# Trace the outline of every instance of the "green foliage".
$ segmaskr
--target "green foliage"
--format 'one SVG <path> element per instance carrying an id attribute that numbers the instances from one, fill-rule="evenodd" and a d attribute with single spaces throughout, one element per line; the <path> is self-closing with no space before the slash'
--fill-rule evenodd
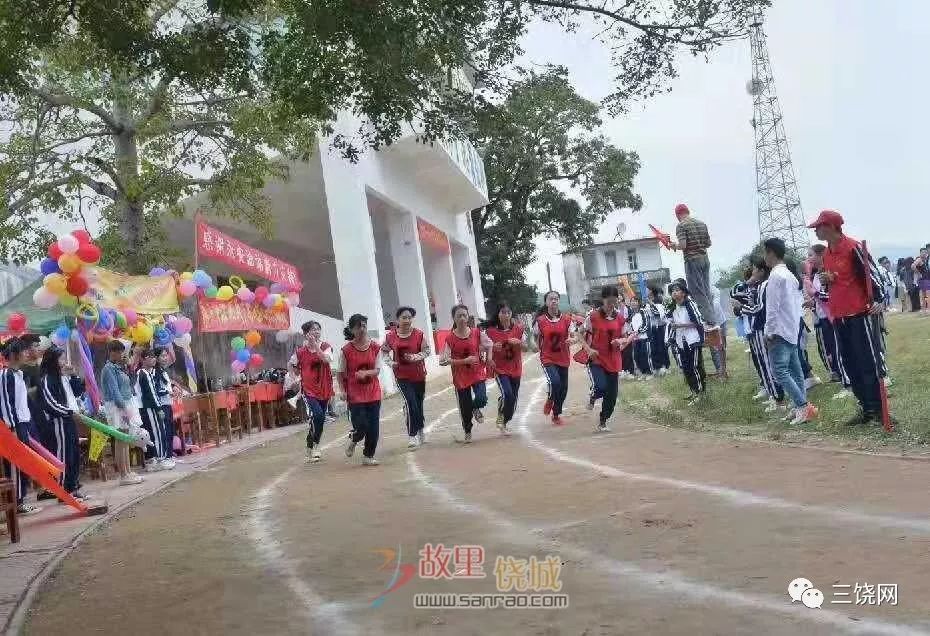
<path id="1" fill-rule="evenodd" d="M 744 255 L 732 266 L 719 270 L 716 287 L 722 289 L 730 288 L 739 281 L 744 280 L 744 273 L 752 264 L 763 260 L 764 253 L 763 242 L 758 242 L 749 253 Z M 807 256 L 804 250 L 788 250 L 785 259 L 786 264 L 797 277 L 803 275 L 804 269 L 803 263 Z"/>
<path id="2" fill-rule="evenodd" d="M 475 138 L 484 156 L 490 204 L 472 213 L 484 294 L 493 301 L 503 294 L 528 293 L 523 272 L 535 257 L 534 239 L 540 236 L 557 238 L 570 249 L 587 243 L 609 212 L 620 208 L 640 209 L 642 201 L 633 191 L 633 180 L 639 168 L 638 155 L 617 148 L 596 132 L 601 123 L 598 105 L 579 96 L 569 84 L 565 68 L 553 67 L 542 73 L 525 73 L 501 102 L 485 104 L 478 114 Z"/>

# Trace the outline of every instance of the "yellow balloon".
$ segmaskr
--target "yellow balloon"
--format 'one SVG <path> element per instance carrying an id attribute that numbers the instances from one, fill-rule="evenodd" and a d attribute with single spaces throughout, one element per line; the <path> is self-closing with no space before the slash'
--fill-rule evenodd
<path id="1" fill-rule="evenodd" d="M 67 280 L 63 275 L 56 273 L 46 275 L 43 280 L 43 284 L 46 289 L 55 294 L 58 295 L 66 291 L 67 285 Z"/>
<path id="2" fill-rule="evenodd" d="M 191 272 L 182 272 L 179 277 L 181 281 L 191 280 L 193 277 L 193 273 Z"/>
<path id="3" fill-rule="evenodd" d="M 58 265 L 62 272 L 70 274 L 79 271 L 83 265 L 82 261 L 74 254 L 63 254 L 58 260 Z"/>
<path id="4" fill-rule="evenodd" d="M 132 341 L 137 344 L 146 344 L 152 341 L 154 330 L 152 326 L 145 323 L 140 323 L 130 329 L 129 336 Z"/>
<path id="5" fill-rule="evenodd" d="M 224 285 L 219 288 L 217 292 L 216 299 L 223 301 L 228 301 L 234 296 L 234 292 L 233 288 L 229 285 Z"/>

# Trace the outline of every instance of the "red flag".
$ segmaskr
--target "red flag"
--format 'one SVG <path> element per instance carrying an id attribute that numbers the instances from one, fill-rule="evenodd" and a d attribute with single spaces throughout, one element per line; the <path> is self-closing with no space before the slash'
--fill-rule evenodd
<path id="1" fill-rule="evenodd" d="M 656 239 L 667 249 L 671 249 L 670 240 L 670 235 L 663 232 L 650 223 L 649 226 L 653 233 Z"/>

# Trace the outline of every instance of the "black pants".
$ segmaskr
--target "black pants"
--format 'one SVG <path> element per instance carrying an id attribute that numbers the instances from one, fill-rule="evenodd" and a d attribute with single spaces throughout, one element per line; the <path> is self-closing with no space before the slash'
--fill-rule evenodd
<path id="1" fill-rule="evenodd" d="M 555 417 L 561 415 L 564 402 L 567 396 L 568 386 L 568 368 L 555 365 L 545 365 L 544 369 L 549 388 L 548 399 L 552 404 L 552 413 Z"/>
<path id="2" fill-rule="evenodd" d="M 59 478 L 59 483 L 65 491 L 70 493 L 76 491 L 80 469 L 80 452 L 76 424 L 71 416 L 47 416 L 51 434 L 45 446 L 60 461 L 64 463 L 65 468 Z"/>
<path id="3" fill-rule="evenodd" d="M 417 435 L 424 427 L 424 415 L 425 381 L 418 382 L 406 380 L 398 380 L 397 384 L 403 398 L 408 436 L 412 437 Z"/>
<path id="4" fill-rule="evenodd" d="M 602 424 L 607 422 L 614 412 L 619 389 L 619 374 L 605 371 L 600 365 L 592 363 L 588 365 L 589 376 L 591 383 L 591 387 L 590 398 L 592 403 L 598 399 L 602 399 L 600 417 L 600 421 Z"/>
<path id="5" fill-rule="evenodd" d="M 327 411 L 328 400 L 321 400 L 304 394 L 304 399 L 309 417 L 309 427 L 306 441 L 308 450 L 320 444 L 325 422 Z"/>
<path id="6" fill-rule="evenodd" d="M 498 402 L 498 413 L 503 418 L 503 422 L 507 423 L 511 421 L 514 415 L 518 398 L 521 380 L 522 377 L 498 374 L 496 379 L 500 394 Z"/>
<path id="7" fill-rule="evenodd" d="M 463 429 L 465 433 L 470 433 L 473 425 L 474 412 L 483 408 L 487 405 L 487 394 L 485 382 L 486 381 L 482 380 L 469 387 L 456 390 L 458 403 Z"/>
<path id="8" fill-rule="evenodd" d="M 161 408 L 143 408 L 139 409 L 140 414 L 142 421 L 142 427 L 149 433 L 152 442 L 154 446 L 147 446 L 145 453 L 145 459 L 162 459 L 171 457 L 171 453 L 170 446 L 166 451 L 165 446 L 165 430 Z"/>
<path id="9" fill-rule="evenodd" d="M 702 352 L 703 348 L 699 342 L 679 349 L 679 355 L 681 367 L 687 383 L 692 392 L 695 394 L 703 393 L 705 389 L 706 374 L 704 369 Z"/>
<path id="10" fill-rule="evenodd" d="M 352 404 L 348 406 L 350 422 L 353 428 L 351 440 L 356 444 L 364 439 L 363 457 L 373 458 L 377 448 L 380 432 L 380 413 L 381 401 L 373 402 Z"/>
<path id="11" fill-rule="evenodd" d="M 880 336 L 876 331 L 872 318 L 868 314 L 846 318 L 841 318 L 834 321 L 834 327 L 837 338 L 840 370 L 844 378 L 844 385 L 848 385 L 856 397 L 864 413 L 878 417 L 881 413 L 881 404 L 879 383 L 885 374 L 884 354 L 881 347 Z"/>
<path id="12" fill-rule="evenodd" d="M 665 327 L 663 326 L 649 329 L 652 360 L 653 369 L 657 370 L 670 367 L 670 360 L 667 346 L 665 340 Z"/>
<path id="13" fill-rule="evenodd" d="M 831 322 L 827 318 L 817 319 L 815 326 L 815 332 L 818 350 L 820 357 L 825 368 L 833 376 L 840 376 L 835 330 Z"/>
<path id="14" fill-rule="evenodd" d="M 166 455 L 169 459 L 174 457 L 174 438 L 176 433 L 175 429 L 173 413 L 173 408 L 171 404 L 163 404 L 161 408 L 164 426 Z"/>
<path id="15" fill-rule="evenodd" d="M 910 300 L 911 306 L 911 311 L 916 312 L 921 309 L 920 298 L 920 293 L 919 289 L 915 286 L 907 292 Z"/>
<path id="16" fill-rule="evenodd" d="M 784 401 L 784 392 L 781 386 L 776 380 L 771 362 L 767 345 L 762 331 L 752 331 L 749 336 L 750 340 L 750 347 L 753 353 L 757 358 L 759 367 L 762 377 L 763 385 L 770 397 L 779 402 Z"/>
<path id="17" fill-rule="evenodd" d="M 635 369 L 635 365 L 634 346 L 626 346 L 621 353 L 621 361 L 622 359 L 621 369 L 632 374 Z"/>
<path id="18" fill-rule="evenodd" d="M 651 375 L 653 372 L 651 349 L 651 344 L 648 338 L 635 340 L 632 346 L 636 365 L 641 374 Z"/>

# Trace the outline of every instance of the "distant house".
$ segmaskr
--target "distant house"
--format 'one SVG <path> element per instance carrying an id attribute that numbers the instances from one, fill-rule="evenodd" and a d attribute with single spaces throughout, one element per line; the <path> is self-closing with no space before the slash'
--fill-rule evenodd
<path id="1" fill-rule="evenodd" d="M 626 276 L 635 291 L 639 275 L 643 275 L 648 286 L 663 287 L 670 282 L 669 269 L 662 266 L 661 247 L 657 238 L 652 237 L 593 244 L 561 254 L 569 304 L 576 307 L 585 299 L 591 300 L 600 298 L 601 289 L 607 285 L 617 285 L 619 277 Z"/>

